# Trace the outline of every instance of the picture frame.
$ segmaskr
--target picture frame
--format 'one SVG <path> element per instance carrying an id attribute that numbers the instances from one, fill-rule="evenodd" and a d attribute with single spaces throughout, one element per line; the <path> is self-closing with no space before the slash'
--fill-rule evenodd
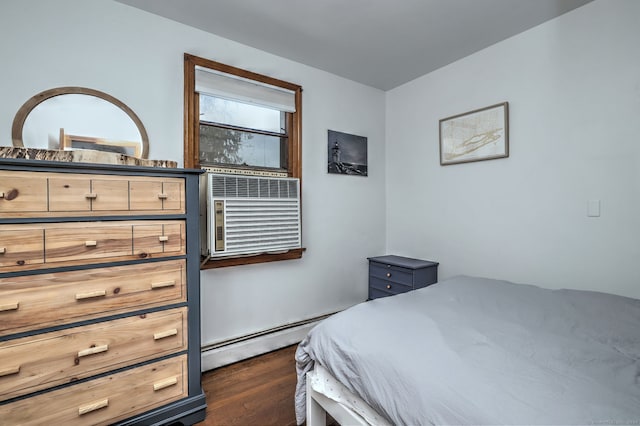
<path id="1" fill-rule="evenodd" d="M 509 140 L 508 101 L 442 119 L 439 122 L 440 163 L 443 166 L 464 163 L 496 159 L 509 157 Z"/>
<path id="2" fill-rule="evenodd" d="M 115 140 L 93 137 L 67 134 L 62 127 L 60 130 L 60 150 L 71 150 L 84 149 L 121 154 L 140 158 L 142 152 L 142 146 L 141 142 L 133 141 L 127 141 Z"/>
<path id="3" fill-rule="evenodd" d="M 332 130 L 328 130 L 327 144 L 328 162 L 328 173 L 333 174 L 340 174 L 361 176 L 368 177 L 367 142 L 367 137 L 350 134 Z"/>

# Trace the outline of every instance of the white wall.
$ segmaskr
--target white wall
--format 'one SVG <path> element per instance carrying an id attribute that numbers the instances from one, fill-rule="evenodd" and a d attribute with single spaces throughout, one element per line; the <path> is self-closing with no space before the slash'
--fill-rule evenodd
<path id="1" fill-rule="evenodd" d="M 463 274 L 493 277 L 546 286 L 590 289 L 640 297 L 640 107 L 640 2 L 633 0 L 599 0 L 422 77 L 387 93 L 387 251 L 440 261 L 440 278 Z M 510 158 L 443 167 L 439 165 L 438 119 L 504 101 L 510 104 Z M 587 217 L 587 201 L 601 200 L 601 217 Z"/>
<path id="2" fill-rule="evenodd" d="M 375 89 L 146 13 L 110 0 L 3 0 L 0 4 L 0 57 L 4 58 L 0 72 L 0 132 L 5 138 L 1 145 L 11 145 L 10 130 L 15 114 L 25 101 L 38 92 L 58 86 L 82 86 L 106 92 L 127 104 L 144 123 L 150 139 L 150 158 L 183 161 L 183 53 L 189 53 L 303 85 L 303 243 L 307 250 L 302 259 L 258 265 L 209 270 L 202 273 L 203 345 L 335 311 L 367 299 L 367 256 L 383 254 L 385 244 L 384 147 L 384 93 Z M 368 137 L 369 178 L 327 175 L 327 128 Z"/>

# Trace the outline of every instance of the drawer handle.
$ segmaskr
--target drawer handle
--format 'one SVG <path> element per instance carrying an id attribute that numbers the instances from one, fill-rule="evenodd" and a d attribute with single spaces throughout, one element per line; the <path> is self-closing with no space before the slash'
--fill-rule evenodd
<path id="1" fill-rule="evenodd" d="M 106 290 L 96 290 L 98 291 L 94 291 L 85 293 L 80 293 L 76 294 L 76 300 L 90 299 L 93 298 L 102 297 L 106 296 Z"/>
<path id="2" fill-rule="evenodd" d="M 6 252 L 6 247 L 0 247 L 0 254 L 5 254 Z"/>
<path id="3" fill-rule="evenodd" d="M 105 399 L 103 400 L 98 401 L 79 407 L 78 410 L 78 414 L 81 416 L 97 410 L 103 408 L 108 407 L 109 403 L 109 399 Z"/>
<path id="4" fill-rule="evenodd" d="M 93 193 L 89 193 L 85 195 L 85 198 L 90 199 L 95 199 L 97 198 L 97 194 Z"/>
<path id="5" fill-rule="evenodd" d="M 97 245 L 97 241 L 93 240 L 89 240 L 85 241 L 85 246 L 88 247 L 96 247 Z"/>
<path id="6" fill-rule="evenodd" d="M 101 345 L 79 351 L 77 355 L 78 357 L 79 358 L 108 351 L 108 345 Z"/>
<path id="7" fill-rule="evenodd" d="M 12 302 L 10 303 L 0 304 L 0 312 L 8 311 L 12 311 L 20 309 L 19 308 L 19 302 Z"/>
<path id="8" fill-rule="evenodd" d="M 387 285 L 386 286 L 387 289 L 391 289 L 393 287 L 389 284 Z"/>
<path id="9" fill-rule="evenodd" d="M 391 273 L 387 273 L 386 276 L 386 277 L 390 277 L 393 275 Z"/>
<path id="10" fill-rule="evenodd" d="M 169 240 L 169 236 L 166 236 L 162 235 L 164 236 L 159 236 L 159 241 L 162 242 L 167 242 Z"/>
<path id="11" fill-rule="evenodd" d="M 21 366 L 16 366 L 18 367 L 11 367 L 1 370 L 0 371 L 0 377 L 2 377 L 17 374 L 20 372 Z"/>
<path id="12" fill-rule="evenodd" d="M 171 378 L 165 379 L 159 382 L 153 384 L 154 391 L 158 391 L 165 388 L 176 385 L 177 383 L 177 377 L 173 377 Z"/>
<path id="13" fill-rule="evenodd" d="M 176 282 L 175 280 L 171 280 L 173 281 L 168 281 L 152 283 L 151 286 L 152 289 L 164 288 L 169 287 L 175 286 Z"/>
<path id="14" fill-rule="evenodd" d="M 0 198 L 4 198 L 5 196 L 4 192 L 0 192 Z"/>
<path id="15" fill-rule="evenodd" d="M 178 330 L 176 329 L 170 329 L 172 330 L 167 330 L 157 333 L 154 334 L 154 340 L 158 340 L 169 337 L 174 336 L 178 334 Z"/>
<path id="16" fill-rule="evenodd" d="M 159 193 L 161 194 L 158 194 L 158 198 L 162 200 L 163 200 L 168 198 L 168 195 L 163 193 Z"/>

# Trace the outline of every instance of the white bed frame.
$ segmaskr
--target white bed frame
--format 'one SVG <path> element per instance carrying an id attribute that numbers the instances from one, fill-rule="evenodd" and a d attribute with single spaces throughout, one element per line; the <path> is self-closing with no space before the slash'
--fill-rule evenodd
<path id="1" fill-rule="evenodd" d="M 366 420 L 349 408 L 333 400 L 314 390 L 311 385 L 314 372 L 313 370 L 306 374 L 306 426 L 326 426 L 326 413 L 330 415 L 342 426 L 356 425 L 361 426 L 372 426 Z"/>

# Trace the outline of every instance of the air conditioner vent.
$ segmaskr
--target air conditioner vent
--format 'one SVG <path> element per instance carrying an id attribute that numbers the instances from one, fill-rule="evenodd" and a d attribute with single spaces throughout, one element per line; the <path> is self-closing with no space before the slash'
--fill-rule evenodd
<path id="1" fill-rule="evenodd" d="M 220 174 L 209 174 L 207 179 L 209 184 L 208 217 L 209 233 L 208 243 L 211 257 L 252 254 L 301 248 L 300 198 L 299 180 L 292 178 L 276 178 L 233 176 Z"/>
<path id="2" fill-rule="evenodd" d="M 225 175 L 209 174 L 210 190 L 210 195 L 214 197 L 223 198 L 286 198 L 299 199 L 298 179 L 290 178 L 240 177 Z"/>

